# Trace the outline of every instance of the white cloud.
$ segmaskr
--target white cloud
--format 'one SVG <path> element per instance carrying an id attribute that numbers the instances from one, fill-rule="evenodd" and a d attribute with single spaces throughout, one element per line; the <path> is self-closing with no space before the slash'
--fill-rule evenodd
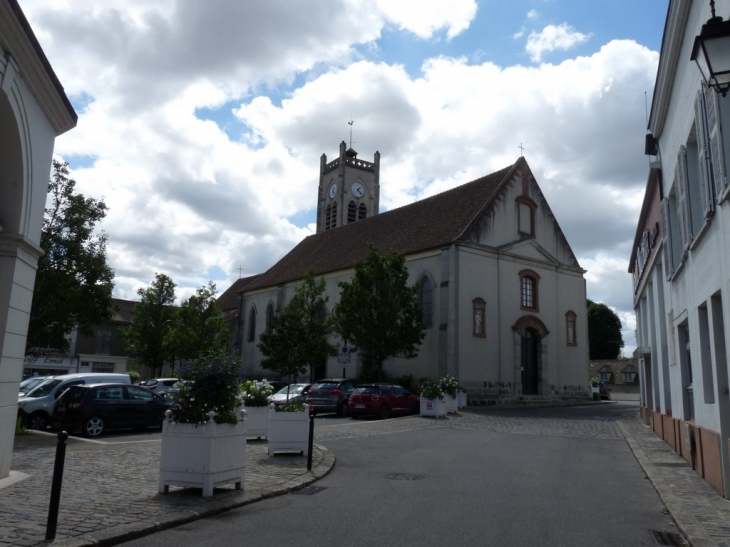
<path id="1" fill-rule="evenodd" d="M 477 3 L 473 0 L 441 0 L 437 1 L 409 0 L 376 0 L 379 8 L 388 20 L 399 26 L 399 28 L 409 30 L 421 38 L 428 39 L 437 31 L 445 29 L 449 39 L 453 38 L 468 28 L 477 11 Z"/>
<path id="2" fill-rule="evenodd" d="M 575 30 L 566 23 L 559 25 L 548 25 L 540 32 L 532 32 L 528 37 L 526 49 L 534 62 L 539 62 L 544 54 L 557 50 L 568 50 L 575 46 L 588 40 L 591 34 L 583 34 Z"/>
<path id="3" fill-rule="evenodd" d="M 425 37 L 443 28 L 450 37 L 474 19 L 474 2 L 429 4 L 425 14 L 382 13 L 371 3 L 322 2 L 284 1 L 256 5 L 222 0 L 215 15 L 188 3 L 128 1 L 115 11 L 100 4 L 68 0 L 64 3 L 24 0 L 23 7 L 68 92 L 89 97 L 76 129 L 58 138 L 56 152 L 70 161 L 80 192 L 105 199 L 111 210 L 101 226 L 109 233 L 109 258 L 116 271 L 115 296 L 131 298 L 159 272 L 168 274 L 179 284 L 178 298 L 208 281 L 210 271 L 222 270 L 227 277 L 215 280 L 222 291 L 239 276 L 262 272 L 313 230 L 311 218 L 315 207 L 320 154 L 333 157 L 341 140 L 348 140 L 348 121 L 354 117 L 354 147 L 366 161 L 381 151 L 381 207 L 390 208 L 442 191 L 509 165 L 519 156 L 519 143 L 549 203 L 587 275 L 588 295 L 630 314 L 631 284 L 626 268 L 647 173 L 643 149 L 644 91 L 652 89 L 658 54 L 630 41 L 610 41 L 592 55 L 539 66 L 511 66 L 443 56 L 428 58 L 417 75 L 398 64 L 364 58 L 355 47 L 374 44 L 388 21 Z M 209 107 L 224 121 L 203 120 L 198 108 Z M 88 156 L 94 160 L 82 168 L 74 166 Z"/>
<path id="4" fill-rule="evenodd" d="M 531 9 L 526 15 L 526 16 L 528 20 L 534 20 L 538 18 L 539 18 L 539 14 L 536 9 Z"/>

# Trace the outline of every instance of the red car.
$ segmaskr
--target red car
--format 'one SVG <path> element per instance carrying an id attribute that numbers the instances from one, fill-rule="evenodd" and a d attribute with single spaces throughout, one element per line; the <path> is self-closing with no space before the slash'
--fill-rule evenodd
<path id="1" fill-rule="evenodd" d="M 359 385 L 351 395 L 348 404 L 348 412 L 352 418 L 357 418 L 362 415 L 376 415 L 384 420 L 394 414 L 408 414 L 420 412 L 420 401 L 418 395 L 413 394 L 401 386 L 393 384 L 378 383 L 372 384 Z"/>

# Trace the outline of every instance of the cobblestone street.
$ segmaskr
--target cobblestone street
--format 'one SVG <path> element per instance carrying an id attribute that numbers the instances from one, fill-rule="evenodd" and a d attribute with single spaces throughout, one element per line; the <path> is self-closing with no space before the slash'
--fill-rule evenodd
<path id="1" fill-rule="evenodd" d="M 175 488 L 167 495 L 157 494 L 160 441 L 101 443 L 71 439 L 68 448 L 56 545 L 74 545 L 109 544 L 248 503 L 295 489 L 324 476 L 334 466 L 334 457 L 326 448 L 328 441 L 349 438 L 389 435 L 416 430 L 455 429 L 506 434 L 581 437 L 615 440 L 626 440 L 684 533 L 696 539 L 695 545 L 730 546 L 730 503 L 723 499 L 661 441 L 638 421 L 636 413 L 605 410 L 600 414 L 592 408 L 573 407 L 567 408 L 492 409 L 483 411 L 467 411 L 441 419 L 413 416 L 388 420 L 317 419 L 313 472 L 306 472 L 306 459 L 298 455 L 267 456 L 267 441 L 249 441 L 244 493 L 230 487 L 217 489 L 213 498 L 202 498 L 199 490 Z M 43 544 L 56 440 L 54 434 L 16 436 L 13 471 L 28 474 L 25 479 L 0 489 L 0 547 Z"/>

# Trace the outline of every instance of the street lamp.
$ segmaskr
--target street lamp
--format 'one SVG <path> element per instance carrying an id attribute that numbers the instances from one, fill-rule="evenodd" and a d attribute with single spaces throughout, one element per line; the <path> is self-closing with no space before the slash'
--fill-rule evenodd
<path id="1" fill-rule="evenodd" d="M 690 60 L 696 61 L 704 81 L 717 92 L 725 96 L 730 89 L 730 21 L 724 21 L 722 17 L 716 16 L 714 0 L 710 0 L 712 16 L 702 27 L 700 34 L 695 39 Z"/>

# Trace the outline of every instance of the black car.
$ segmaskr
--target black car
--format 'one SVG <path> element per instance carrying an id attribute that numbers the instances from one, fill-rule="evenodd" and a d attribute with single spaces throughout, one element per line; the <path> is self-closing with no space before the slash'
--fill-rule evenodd
<path id="1" fill-rule="evenodd" d="M 312 413 L 315 414 L 322 412 L 335 412 L 342 416 L 347 414 L 349 397 L 357 386 L 355 379 L 336 378 L 319 380 L 314 384 L 310 388 L 307 395 L 307 402 Z"/>
<path id="2" fill-rule="evenodd" d="M 80 430 L 86 436 L 97 437 L 108 429 L 160 427 L 166 410 L 174 404 L 143 387 L 126 384 L 96 384 L 94 385 L 74 385 L 65 390 L 55 403 L 51 422 L 54 429 L 62 429 L 72 433 Z"/>

